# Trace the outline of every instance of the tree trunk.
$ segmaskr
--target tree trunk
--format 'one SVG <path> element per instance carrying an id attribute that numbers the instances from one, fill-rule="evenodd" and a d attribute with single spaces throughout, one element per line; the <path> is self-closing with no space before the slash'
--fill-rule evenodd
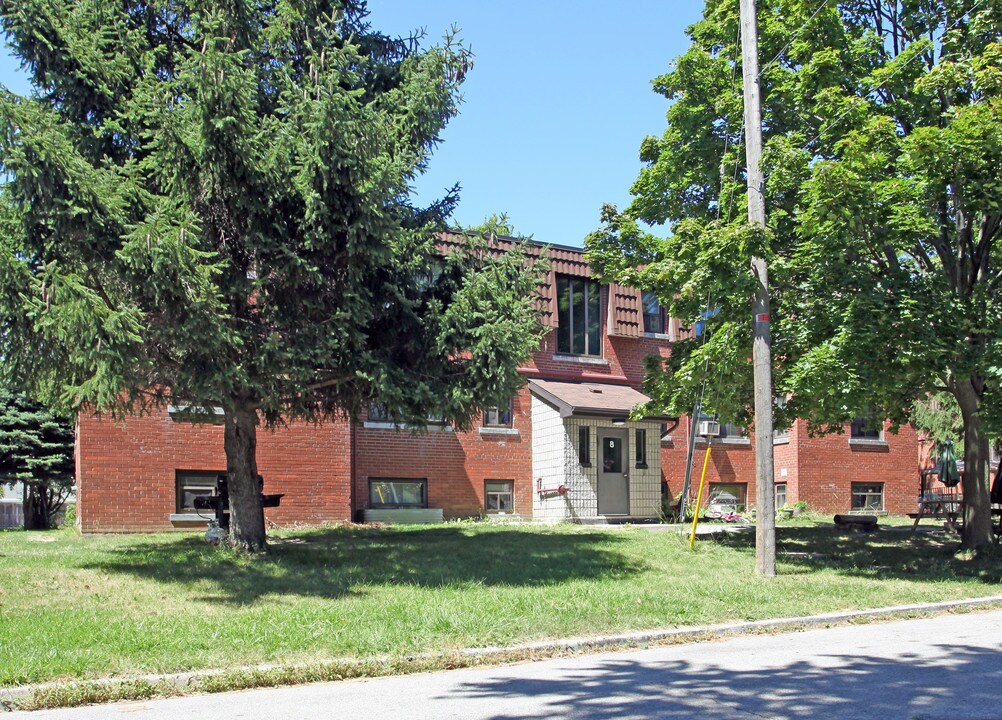
<path id="1" fill-rule="evenodd" d="M 248 403 L 241 403 L 235 408 L 225 408 L 224 445 L 227 465 L 230 515 L 230 542 L 232 546 L 250 552 L 267 551 L 265 528 L 256 461 L 256 432 L 258 421 L 256 410 Z"/>
<path id="2" fill-rule="evenodd" d="M 43 486 L 35 483 L 24 482 L 23 504 L 24 528 L 28 530 L 50 530 L 50 519 Z"/>
<path id="3" fill-rule="evenodd" d="M 961 410 L 964 435 L 964 471 L 962 481 L 964 508 L 962 546 L 967 549 L 977 550 L 991 546 L 993 542 L 993 532 L 990 499 L 989 454 L 989 441 L 983 430 L 980 412 L 980 396 L 971 380 L 958 379 L 950 384 Z"/>

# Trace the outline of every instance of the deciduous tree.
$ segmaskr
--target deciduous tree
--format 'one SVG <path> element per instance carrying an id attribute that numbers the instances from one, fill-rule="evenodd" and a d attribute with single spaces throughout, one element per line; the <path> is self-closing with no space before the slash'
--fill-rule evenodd
<path id="1" fill-rule="evenodd" d="M 689 30 L 693 45 L 654 86 L 672 102 L 664 136 L 644 140 L 640 154 L 646 165 L 633 187 L 634 201 L 623 213 L 606 208 L 603 228 L 587 239 L 591 257 L 604 274 L 656 290 L 673 313 L 692 322 L 712 307 L 710 339 L 679 343 L 665 369 L 654 367 L 649 387 L 659 401 L 678 413 L 686 410 L 707 366 L 718 408 L 724 415 L 741 415 L 751 395 L 748 257 L 765 252 L 773 285 L 774 382 L 778 393 L 791 397 L 783 413 L 807 418 L 815 431 L 831 431 L 858 415 L 883 416 L 898 424 L 909 420 L 915 399 L 941 387 L 955 396 L 963 417 L 965 448 L 965 546 L 976 549 L 992 543 L 988 485 L 988 436 L 1002 431 L 1000 408 L 1002 305 L 1002 184 L 998 170 L 1002 163 L 1002 6 L 977 0 L 880 1 L 766 0 L 759 9 L 769 233 L 754 233 L 742 223 L 743 179 L 737 0 L 708 0 L 703 19 Z M 665 241 L 652 236 L 643 224 L 669 224 L 674 234 Z"/>

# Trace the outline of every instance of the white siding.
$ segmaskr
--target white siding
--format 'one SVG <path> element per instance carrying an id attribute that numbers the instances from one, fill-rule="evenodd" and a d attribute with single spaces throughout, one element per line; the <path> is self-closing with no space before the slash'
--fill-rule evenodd
<path id="1" fill-rule="evenodd" d="M 532 451 L 534 484 L 541 477 L 543 486 L 552 489 L 564 484 L 569 489 L 565 496 L 554 495 L 541 498 L 534 492 L 534 519 L 545 521 L 578 520 L 597 517 L 598 457 L 597 436 L 600 430 L 612 428 L 609 419 L 571 418 L 561 419 L 557 410 L 534 395 L 532 399 Z M 661 501 L 660 442 L 660 424 L 653 422 L 629 422 L 622 428 L 628 431 L 628 467 L 630 476 L 629 499 L 631 516 L 641 518 L 656 518 L 659 514 Z M 582 467 L 579 457 L 579 429 L 582 425 L 589 427 L 591 466 Z M 636 468 L 635 432 L 638 428 L 646 430 L 647 468 Z"/>
<path id="2" fill-rule="evenodd" d="M 531 397 L 533 490 L 534 498 L 533 517 L 537 520 L 554 522 L 569 519 L 568 496 L 550 495 L 541 498 L 536 489 L 536 483 L 541 479 L 543 488 L 555 488 L 566 483 L 565 470 L 566 437 L 561 419 L 557 410 L 534 395 Z"/>

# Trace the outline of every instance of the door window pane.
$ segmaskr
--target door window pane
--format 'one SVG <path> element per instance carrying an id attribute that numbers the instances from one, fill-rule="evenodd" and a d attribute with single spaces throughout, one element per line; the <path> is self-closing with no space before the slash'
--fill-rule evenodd
<path id="1" fill-rule="evenodd" d="M 602 441 L 603 471 L 607 473 L 623 473 L 623 455 L 622 451 L 623 447 L 622 439 L 617 437 L 604 437 Z"/>

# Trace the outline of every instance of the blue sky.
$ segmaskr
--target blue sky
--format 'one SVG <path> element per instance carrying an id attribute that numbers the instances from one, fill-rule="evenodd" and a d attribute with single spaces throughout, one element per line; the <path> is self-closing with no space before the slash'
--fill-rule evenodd
<path id="1" fill-rule="evenodd" d="M 510 0 L 502 3 L 461 0 L 369 0 L 372 26 L 392 36 L 425 28 L 429 43 L 443 36 L 454 24 L 461 28 L 460 36 L 475 54 L 475 65 L 463 87 L 464 104 L 445 132 L 426 173 L 416 185 L 418 202 L 429 202 L 455 183 L 462 185 L 461 201 L 453 218 L 464 225 L 479 224 L 488 214 L 506 212 L 518 231 L 545 242 L 579 246 L 586 234 L 597 227 L 601 203 L 628 204 L 629 188 L 641 167 L 637 155 L 642 137 L 664 131 L 667 102 L 651 91 L 650 81 L 667 70 L 671 61 L 687 49 L 686 27 L 700 18 L 702 0 L 635 0 L 617 5 L 593 0 Z M 0 83 L 20 93 L 28 89 L 15 60 L 5 53 L 0 56 Z"/>

